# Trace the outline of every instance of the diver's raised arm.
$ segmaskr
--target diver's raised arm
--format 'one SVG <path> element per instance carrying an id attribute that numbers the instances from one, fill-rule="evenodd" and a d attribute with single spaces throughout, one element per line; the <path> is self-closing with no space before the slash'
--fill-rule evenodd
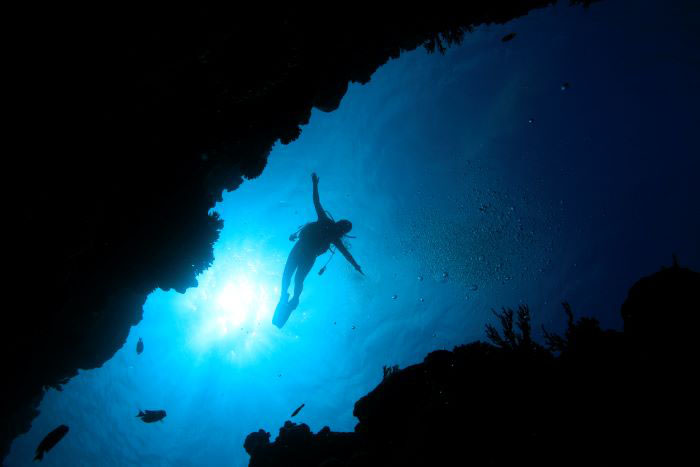
<path id="1" fill-rule="evenodd" d="M 343 244 L 341 240 L 332 242 L 336 247 L 338 251 L 340 251 L 347 260 L 353 265 L 355 269 L 363 275 L 364 274 L 359 264 L 355 260 L 351 254 Z"/>
<path id="2" fill-rule="evenodd" d="M 318 190 L 318 183 L 319 179 L 315 172 L 311 174 L 313 186 L 313 198 L 314 206 L 318 216 L 318 220 L 329 220 L 328 216 L 326 215 L 325 211 L 321 205 Z"/>

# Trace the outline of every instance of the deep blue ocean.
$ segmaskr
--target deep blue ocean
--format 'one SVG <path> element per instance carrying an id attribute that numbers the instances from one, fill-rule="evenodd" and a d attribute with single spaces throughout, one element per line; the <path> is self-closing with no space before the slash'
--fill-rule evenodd
<path id="1" fill-rule="evenodd" d="M 48 390 L 30 431 L 14 440 L 7 466 L 31 465 L 37 443 L 59 423 L 71 426 L 68 435 L 45 456 L 42 466 L 245 466 L 249 460 L 242 444 L 246 435 L 263 427 L 274 436 L 296 407 L 306 404 L 294 421 L 307 423 L 315 433 L 327 424 L 335 431 L 354 430 L 353 403 L 381 382 L 383 365 L 419 363 L 428 352 L 486 338 L 483 325 L 495 320 L 490 310 L 529 304 L 536 337 L 541 338 L 540 325 L 561 332 L 566 320 L 560 302 L 570 301 L 575 314 L 597 317 L 604 328 L 622 329 L 619 309 L 632 283 L 679 258 L 681 265 L 700 270 L 700 89 L 700 3 L 693 1 L 605 1 L 585 9 L 562 2 L 507 24 L 480 27 L 443 55 L 421 49 L 406 53 L 379 69 L 367 85 L 351 84 L 337 112 L 314 111 L 297 142 L 275 146 L 263 175 L 228 193 L 215 209 L 225 221 L 212 265 L 185 294 L 156 289 L 146 301 L 143 321 L 133 328 L 126 343 L 102 368 L 81 372 L 60 391 Z M 320 257 L 307 279 L 299 307 L 281 330 L 270 324 L 286 258 L 293 245 L 288 238 L 300 225 L 315 219 L 310 173 L 318 173 L 321 203 L 337 219 L 350 219 L 354 226 L 348 247 L 367 275 L 363 278 L 337 253 L 322 276 L 316 274 L 328 257 Z M 140 409 L 166 409 L 164 422 L 145 424 L 135 417 Z M 146 346 L 140 356 L 134 350 L 140 337 Z M 512 41 L 500 41 L 510 31 L 517 34 Z"/>

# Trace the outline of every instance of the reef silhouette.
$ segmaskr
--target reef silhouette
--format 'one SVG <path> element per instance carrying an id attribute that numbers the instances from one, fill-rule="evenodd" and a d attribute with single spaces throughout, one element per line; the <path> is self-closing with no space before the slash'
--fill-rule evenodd
<path id="1" fill-rule="evenodd" d="M 698 386 L 694 381 L 695 353 L 699 306 L 700 274 L 675 264 L 641 280 L 632 287 L 622 307 L 625 331 L 603 330 L 594 318 L 575 318 L 570 305 L 562 304 L 569 323 L 563 336 L 544 330 L 544 344 L 533 340 L 528 307 L 496 313 L 501 329 L 489 324 L 486 330 L 490 343 L 478 342 L 429 353 L 421 363 L 398 370 L 385 366 L 383 379 L 373 391 L 356 402 L 353 413 L 359 421 L 352 433 L 337 433 L 326 427 L 314 435 L 307 425 L 286 421 L 275 441 L 270 443 L 270 434 L 261 429 L 246 438 L 244 447 L 251 457 L 249 467 L 284 466 L 372 466 L 415 465 L 455 466 L 470 465 L 678 465 L 695 452 L 687 419 L 695 402 Z"/>
<path id="2" fill-rule="evenodd" d="M 0 336 L 2 365 L 8 375 L 1 404 L 0 459 L 5 457 L 13 438 L 29 429 L 46 388 L 59 388 L 80 370 L 101 367 L 123 344 L 131 327 L 140 321 L 146 296 L 155 289 L 185 291 L 213 261 L 212 247 L 223 224 L 219 218 L 208 213 L 225 191 L 236 189 L 244 180 L 260 176 L 274 143 L 287 144 L 296 139 L 314 107 L 327 112 L 337 108 L 350 82 L 367 83 L 375 69 L 406 51 L 421 47 L 442 52 L 478 24 L 505 22 L 556 2 L 551 0 L 487 1 L 471 1 L 468 7 L 402 5 L 402 11 L 347 9 L 341 14 L 320 18 L 317 11 L 293 5 L 242 15 L 237 6 L 214 8 L 147 8 L 102 11 L 95 6 L 86 21 L 84 11 L 62 5 L 36 9 L 16 4 L 9 13 L 14 19 L 7 32 L 14 39 L 6 57 L 8 97 L 4 106 L 9 117 L 5 126 L 7 207 L 5 213 L 12 301 L 23 301 L 24 309 L 6 313 Z"/>

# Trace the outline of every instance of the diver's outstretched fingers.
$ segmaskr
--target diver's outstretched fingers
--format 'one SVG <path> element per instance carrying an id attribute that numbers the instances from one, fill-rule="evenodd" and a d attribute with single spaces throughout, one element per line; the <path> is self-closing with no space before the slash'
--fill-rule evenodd
<path id="1" fill-rule="evenodd" d="M 313 183 L 318 183 L 319 179 L 319 178 L 315 172 L 312 172 L 311 176 Z"/>

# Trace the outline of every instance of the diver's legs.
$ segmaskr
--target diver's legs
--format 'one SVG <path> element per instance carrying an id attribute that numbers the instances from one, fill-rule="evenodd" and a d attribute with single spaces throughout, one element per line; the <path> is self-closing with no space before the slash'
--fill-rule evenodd
<path id="1" fill-rule="evenodd" d="M 306 257 L 300 258 L 298 262 L 298 265 L 295 276 L 294 295 L 289 302 L 289 307 L 292 311 L 298 306 L 299 298 L 304 286 L 304 281 L 313 266 L 315 259 L 315 255 L 306 255 Z"/>
<path id="2" fill-rule="evenodd" d="M 276 308 L 271 322 L 276 326 L 281 329 L 288 319 L 292 310 L 288 305 L 289 295 L 288 290 L 294 271 L 298 268 L 301 249 L 298 242 L 293 248 L 288 257 L 285 266 L 282 280 L 280 300 Z"/>
<path id="3" fill-rule="evenodd" d="M 281 288 L 281 292 L 280 301 L 287 301 L 289 296 L 288 291 L 291 282 L 291 278 L 298 266 L 299 247 L 299 243 L 296 243 L 289 255 L 285 265 L 282 281 Z"/>

